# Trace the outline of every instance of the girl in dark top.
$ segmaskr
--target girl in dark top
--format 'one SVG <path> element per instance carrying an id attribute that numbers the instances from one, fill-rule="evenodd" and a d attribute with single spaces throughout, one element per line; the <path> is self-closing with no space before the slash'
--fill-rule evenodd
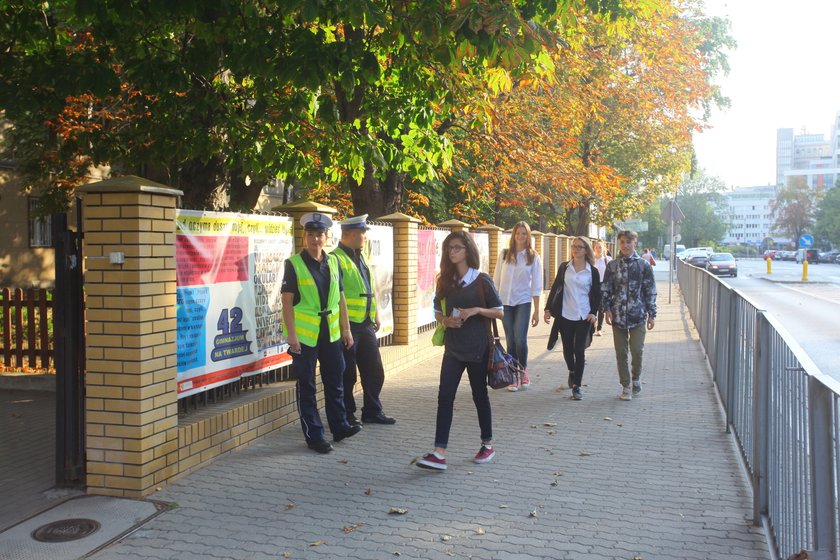
<path id="1" fill-rule="evenodd" d="M 455 397 L 463 372 L 467 371 L 481 431 L 481 448 L 474 458 L 475 463 L 487 463 L 496 455 L 492 445 L 492 417 L 487 385 L 488 352 L 493 350 L 488 343 L 486 320 L 503 318 L 503 306 L 492 280 L 487 274 L 478 272 L 480 259 L 477 247 L 467 232 L 452 232 L 444 240 L 440 267 L 441 271 L 437 281 L 434 307 L 436 320 L 445 325 L 444 350 L 440 376 L 434 450 L 416 461 L 419 467 L 437 470 L 446 470 L 445 452 L 448 444 Z M 446 315 L 442 312 L 441 300 L 445 303 Z"/>
<path id="2" fill-rule="evenodd" d="M 582 400 L 581 385 L 585 362 L 585 350 L 591 341 L 597 319 L 596 315 L 601 303 L 600 275 L 595 265 L 594 253 L 588 241 L 582 237 L 577 237 L 572 240 L 572 258 L 567 262 L 561 263 L 547 300 L 544 316 L 545 322 L 549 323 L 552 315 L 555 319 L 549 339 L 549 350 L 553 347 L 558 331 L 562 342 L 564 356 L 569 372 L 568 382 L 574 400 Z"/>

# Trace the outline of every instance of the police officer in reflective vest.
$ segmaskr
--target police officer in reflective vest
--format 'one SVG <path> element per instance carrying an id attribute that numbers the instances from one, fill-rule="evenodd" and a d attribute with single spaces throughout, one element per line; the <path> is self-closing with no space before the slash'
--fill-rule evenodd
<path id="1" fill-rule="evenodd" d="M 348 349 L 354 345 L 349 325 L 338 260 L 328 255 L 323 249 L 332 220 L 326 215 L 316 212 L 303 215 L 299 221 L 304 228 L 304 250 L 286 260 L 281 292 L 282 312 L 289 350 L 293 358 L 292 373 L 296 379 L 296 397 L 303 432 L 309 448 L 320 453 L 329 453 L 334 448 L 324 437 L 324 429 L 317 407 L 315 367 L 319 361 L 324 392 L 327 421 L 335 443 L 360 432 L 361 426 L 347 424 L 342 379 L 344 368 L 342 344 Z"/>
<path id="2" fill-rule="evenodd" d="M 355 414 L 357 409 L 353 392 L 357 377 L 357 365 L 363 391 L 363 403 L 361 411 L 361 421 L 365 423 L 394 424 L 397 420 L 384 414 L 380 398 L 380 394 L 384 381 L 384 370 L 375 333 L 380 325 L 377 316 L 375 293 L 372 288 L 371 274 L 361 251 L 364 246 L 368 227 L 366 214 L 339 222 L 342 230 L 341 242 L 331 254 L 337 257 L 341 270 L 354 346 L 344 349 L 345 368 L 343 377 L 344 387 L 344 400 L 348 420 L 351 425 L 359 425 Z"/>

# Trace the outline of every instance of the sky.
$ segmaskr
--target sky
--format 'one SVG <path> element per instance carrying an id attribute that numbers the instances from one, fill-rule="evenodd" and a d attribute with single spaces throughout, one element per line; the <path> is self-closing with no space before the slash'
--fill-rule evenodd
<path id="1" fill-rule="evenodd" d="M 837 26 L 840 22 L 840 0 L 798 0 L 794 2 L 778 0 L 705 0 L 707 15 L 727 17 L 731 22 L 731 32 L 739 46 L 728 54 L 730 74 L 717 80 L 732 103 L 728 110 L 714 112 L 710 122 L 712 128 L 694 136 L 699 165 L 710 175 L 720 177 L 729 188 L 775 184 L 775 163 L 776 129 L 792 127 L 797 135 L 804 131 L 828 136 L 835 116 L 840 109 L 840 74 Z"/>

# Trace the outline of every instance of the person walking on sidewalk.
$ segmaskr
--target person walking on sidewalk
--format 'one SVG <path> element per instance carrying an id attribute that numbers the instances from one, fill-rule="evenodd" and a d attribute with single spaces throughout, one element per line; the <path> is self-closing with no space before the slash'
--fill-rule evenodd
<path id="1" fill-rule="evenodd" d="M 599 273 L 599 277 L 602 282 L 605 277 L 606 265 L 612 260 L 608 253 L 604 251 L 604 242 L 600 240 L 597 240 L 594 246 L 595 256 L 595 266 Z M 602 304 L 597 311 L 597 321 L 595 333 L 595 336 L 602 336 L 602 330 L 604 319 L 604 308 Z"/>
<path id="2" fill-rule="evenodd" d="M 528 351 L 527 340 L 529 321 L 531 326 L 537 326 L 539 319 L 539 305 L 543 284 L 542 264 L 539 256 L 532 246 L 531 230 L 527 222 L 521 221 L 513 226 L 509 247 L 502 251 L 497 262 L 494 273 L 494 279 L 504 307 L 503 325 L 505 334 L 507 353 L 516 358 L 525 370 L 523 376 L 516 384 L 509 386 L 507 390 L 514 391 L 531 386 L 527 371 Z"/>
<path id="3" fill-rule="evenodd" d="M 585 350 L 590 345 L 597 318 L 595 314 L 601 305 L 600 276 L 595 264 L 594 253 L 588 241 L 582 237 L 577 237 L 572 240 L 572 258 L 567 262 L 561 263 L 547 299 L 547 303 L 544 313 L 544 322 L 549 323 L 553 315 L 555 319 L 549 338 L 549 350 L 556 343 L 558 330 L 562 343 L 564 357 L 569 373 L 568 385 L 572 392 L 572 399 L 579 400 L 583 399 L 581 387 L 585 363 Z"/>
<path id="4" fill-rule="evenodd" d="M 642 361 L 646 328 L 650 330 L 654 328 L 657 309 L 656 302 L 656 286 L 651 266 L 636 253 L 637 233 L 630 230 L 623 230 L 618 233 L 619 256 L 607 265 L 605 277 L 602 283 L 602 298 L 605 311 L 605 320 L 612 328 L 619 378 L 622 388 L 620 396 L 621 400 L 630 400 L 641 392 Z M 632 358 L 628 368 L 628 350 Z"/>
<path id="5" fill-rule="evenodd" d="M 368 228 L 366 214 L 340 221 L 342 233 L 338 246 L 331 254 L 337 258 L 342 274 L 351 332 L 354 344 L 344 350 L 345 369 L 343 374 L 344 400 L 348 422 L 352 425 L 360 424 L 355 415 L 357 408 L 353 390 L 357 380 L 357 365 L 363 391 L 363 403 L 361 411 L 361 422 L 393 425 L 397 420 L 384 414 L 380 398 L 385 376 L 376 333 L 379 328 L 376 300 L 372 287 L 371 272 L 362 254 Z"/>
<path id="6" fill-rule="evenodd" d="M 477 246 L 468 233 L 459 231 L 451 233 L 445 238 L 434 300 L 435 319 L 445 325 L 444 350 L 439 381 L 434 450 L 417 460 L 417 465 L 424 469 L 445 470 L 447 466 L 445 457 L 453 415 L 454 402 L 457 389 L 466 368 L 478 417 L 482 445 L 474 458 L 475 463 L 487 463 L 494 457 L 491 408 L 487 384 L 488 353 L 493 351 L 488 340 L 487 320 L 504 318 L 502 302 L 489 275 L 479 272 L 480 258 Z"/>
<path id="7" fill-rule="evenodd" d="M 286 260 L 281 290 L 282 315 L 290 352 L 293 360 L 291 370 L 296 380 L 296 397 L 303 433 L 309 448 L 320 453 L 328 453 L 334 449 L 325 439 L 323 426 L 317 406 L 315 371 L 316 361 L 320 363 L 320 369 L 324 392 L 327 419 L 334 441 L 338 442 L 359 432 L 362 426 L 349 426 L 346 417 L 342 381 L 344 362 L 341 345 L 349 349 L 353 344 L 338 259 L 327 254 L 323 249 L 332 220 L 326 215 L 316 212 L 303 215 L 299 221 L 304 228 L 304 249 Z"/>

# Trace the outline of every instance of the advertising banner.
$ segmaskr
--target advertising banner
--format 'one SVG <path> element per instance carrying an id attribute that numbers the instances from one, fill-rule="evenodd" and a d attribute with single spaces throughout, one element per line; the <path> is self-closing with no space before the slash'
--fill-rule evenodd
<path id="1" fill-rule="evenodd" d="M 417 326 L 421 327 L 435 322 L 433 304 L 436 280 L 440 270 L 440 261 L 443 243 L 449 232 L 448 230 L 428 229 L 419 229 L 418 234 L 417 304 Z"/>
<path id="2" fill-rule="evenodd" d="M 377 338 L 381 338 L 393 333 L 394 329 L 392 293 L 393 286 L 394 254 L 393 227 L 372 223 L 368 223 L 365 245 L 362 249 L 362 253 L 371 273 L 374 293 L 376 294 L 377 310 L 380 327 L 376 334 Z M 329 231 L 328 240 L 325 246 L 325 251 L 330 252 L 336 248 L 341 238 L 341 229 L 339 224 L 334 224 Z"/>
<path id="3" fill-rule="evenodd" d="M 276 368 L 291 362 L 281 324 L 280 290 L 285 261 L 294 251 L 292 219 L 285 217 L 179 210 L 176 220 L 177 324 L 178 396 L 183 397 L 234 381 L 240 378 Z"/>

